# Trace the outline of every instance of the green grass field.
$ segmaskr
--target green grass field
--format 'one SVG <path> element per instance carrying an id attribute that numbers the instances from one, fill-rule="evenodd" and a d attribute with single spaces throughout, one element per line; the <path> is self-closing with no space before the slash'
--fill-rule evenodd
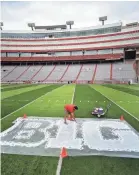
<path id="1" fill-rule="evenodd" d="M 13 121 L 17 118 L 27 114 L 27 116 L 58 117 L 63 117 L 64 114 L 63 109 L 64 104 L 73 102 L 75 104 L 80 108 L 76 113 L 76 117 L 85 118 L 92 118 L 91 112 L 93 108 L 97 106 L 101 106 L 105 108 L 107 104 L 111 103 L 112 105 L 106 117 L 107 118 L 120 118 L 121 115 L 124 115 L 125 120 L 129 123 L 138 131 L 139 131 L 139 86 L 135 85 L 130 86 L 128 85 L 76 85 L 73 84 L 69 85 L 1 85 L 1 105 L 2 109 L 1 114 L 1 130 L 3 131 L 11 126 Z M 70 157 L 63 159 L 61 174 L 64 175 L 121 175 L 139 175 L 139 159 L 123 158 L 108 157 L 100 156 L 86 156 L 84 157 Z M 14 155 L 10 155 L 2 154 L 1 166 L 1 170 L 3 175 L 52 175 L 56 174 L 56 170 L 58 162 L 58 158 L 52 157 L 30 156 Z"/>

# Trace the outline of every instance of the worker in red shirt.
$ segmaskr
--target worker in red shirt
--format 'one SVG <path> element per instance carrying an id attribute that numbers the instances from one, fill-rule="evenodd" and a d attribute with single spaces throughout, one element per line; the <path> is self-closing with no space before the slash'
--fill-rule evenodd
<path id="1" fill-rule="evenodd" d="M 66 104 L 64 107 L 65 114 L 64 121 L 65 125 L 67 123 L 66 120 L 67 117 L 72 120 L 72 119 L 75 120 L 75 116 L 74 111 L 79 109 L 78 108 L 76 105 L 72 104 Z"/>

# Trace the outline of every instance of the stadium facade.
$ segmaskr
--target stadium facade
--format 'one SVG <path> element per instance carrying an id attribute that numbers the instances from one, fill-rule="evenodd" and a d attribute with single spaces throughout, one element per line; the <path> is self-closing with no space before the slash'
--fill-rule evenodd
<path id="1" fill-rule="evenodd" d="M 122 23 L 114 23 L 116 24 L 111 24 L 86 28 L 74 29 L 67 29 L 67 25 L 49 26 L 34 26 L 34 30 L 28 31 L 11 31 L 1 30 L 1 68 L 2 82 L 22 82 L 59 83 L 75 82 L 78 83 L 91 83 L 114 82 L 122 82 L 126 83 L 130 81 L 134 82 L 138 82 L 139 76 L 139 23 L 133 23 L 123 26 Z"/>

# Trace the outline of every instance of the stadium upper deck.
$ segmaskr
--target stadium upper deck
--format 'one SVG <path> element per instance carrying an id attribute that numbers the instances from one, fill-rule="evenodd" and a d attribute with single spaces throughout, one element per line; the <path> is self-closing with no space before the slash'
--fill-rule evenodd
<path id="1" fill-rule="evenodd" d="M 123 57 L 125 48 L 133 48 L 131 47 L 138 48 L 139 46 L 139 26 L 127 28 L 123 28 L 121 23 L 114 24 L 95 27 L 79 29 L 64 30 L 58 31 L 16 31 L 2 31 L 1 36 L 1 43 L 2 61 L 45 61 L 68 60 L 89 60 L 100 59 L 104 60 L 109 59 L 120 59 Z M 54 36 L 50 40 L 49 36 Z"/>
<path id="2" fill-rule="evenodd" d="M 26 31 L 2 31 L 2 38 L 47 38 L 51 37 L 58 38 L 67 37 L 86 36 L 102 34 L 118 32 L 121 31 L 122 25 L 122 23 L 116 23 L 114 24 L 110 24 L 103 26 L 98 26 L 86 28 L 75 29 L 55 30 L 44 30 Z"/>

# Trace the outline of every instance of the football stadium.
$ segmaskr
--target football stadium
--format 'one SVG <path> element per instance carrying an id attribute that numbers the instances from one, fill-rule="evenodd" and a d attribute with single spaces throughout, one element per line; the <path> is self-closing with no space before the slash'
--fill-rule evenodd
<path id="1" fill-rule="evenodd" d="M 4 21 L 0 22 L 1 32 L 1 139 L 0 143 L 1 147 L 1 174 L 6 175 L 84 175 L 139 175 L 139 69 L 139 22 L 126 23 L 125 25 L 121 22 L 106 24 L 107 16 L 99 17 L 100 24 L 92 27 L 74 28 L 75 21 L 66 21 L 65 24 L 53 25 L 37 25 L 34 23 L 28 23 L 29 30 L 4 30 Z M 73 111 L 67 110 L 66 105 L 70 105 L 74 107 Z M 64 123 L 64 116 L 67 121 Z"/>

